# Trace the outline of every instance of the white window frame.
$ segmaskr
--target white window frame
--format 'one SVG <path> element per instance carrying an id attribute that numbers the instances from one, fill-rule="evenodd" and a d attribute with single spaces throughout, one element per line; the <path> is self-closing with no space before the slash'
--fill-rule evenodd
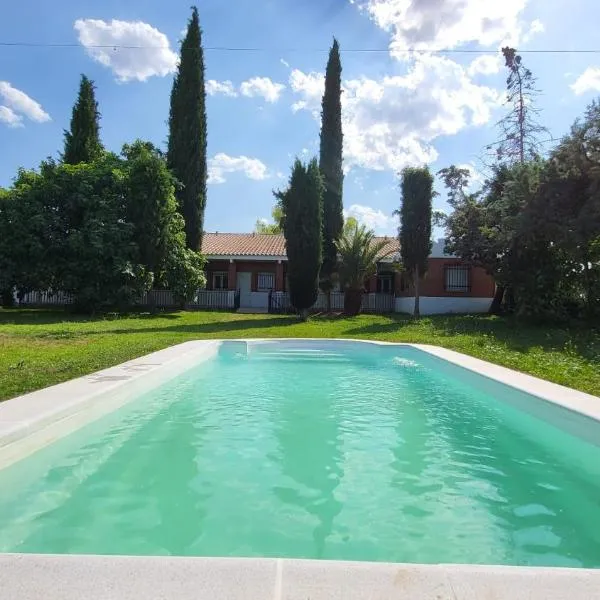
<path id="1" fill-rule="evenodd" d="M 271 272 L 257 272 L 257 291 L 262 292 L 266 292 L 271 291 L 275 289 L 275 274 Z M 270 278 L 271 282 L 271 287 L 266 286 L 264 279 L 268 279 L 266 278 Z M 262 277 L 263 281 L 260 281 Z"/>
<path id="2" fill-rule="evenodd" d="M 228 271 L 215 271 L 212 275 L 212 290 L 227 290 L 229 282 L 228 281 Z M 217 282 L 218 278 L 220 280 L 220 284 L 218 287 Z M 223 283 L 225 285 L 223 288 Z"/>
<path id="3" fill-rule="evenodd" d="M 444 288 L 445 292 L 464 293 L 469 293 L 471 289 L 471 270 L 469 266 L 461 265 L 446 265 L 444 269 Z"/>

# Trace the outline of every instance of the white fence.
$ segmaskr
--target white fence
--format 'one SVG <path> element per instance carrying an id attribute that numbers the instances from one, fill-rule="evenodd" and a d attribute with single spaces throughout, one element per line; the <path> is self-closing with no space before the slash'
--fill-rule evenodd
<path id="1" fill-rule="evenodd" d="M 186 307 L 190 308 L 207 309 L 233 309 L 235 306 L 235 302 L 236 292 L 232 290 L 200 290 L 197 294 L 193 301 L 187 304 Z"/>
<path id="2" fill-rule="evenodd" d="M 19 302 L 18 296 L 16 300 L 19 304 L 23 305 L 42 306 L 46 305 L 53 306 L 63 306 L 71 304 L 73 300 L 71 296 L 63 292 L 41 291 L 33 291 L 24 295 Z"/>
<path id="3" fill-rule="evenodd" d="M 193 300 L 185 305 L 188 309 L 233 309 L 235 306 L 236 292 L 228 290 L 199 290 Z M 46 291 L 42 292 L 30 292 L 21 299 L 20 305 L 39 306 L 63 306 L 72 304 L 71 296 L 62 292 L 55 292 Z M 180 305 L 170 290 L 151 290 L 143 295 L 137 305 L 146 307 L 167 308 L 179 307 Z"/>
<path id="4" fill-rule="evenodd" d="M 370 313 L 389 313 L 394 312 L 394 296 L 390 294 L 385 294 L 372 293 L 368 294 L 364 294 L 362 300 L 362 311 Z M 273 292 L 269 308 L 273 312 L 290 312 L 293 310 L 287 292 Z M 331 311 L 343 311 L 344 307 L 344 292 L 331 292 Z M 323 311 L 327 310 L 327 295 L 321 292 L 311 310 L 314 311 Z"/>

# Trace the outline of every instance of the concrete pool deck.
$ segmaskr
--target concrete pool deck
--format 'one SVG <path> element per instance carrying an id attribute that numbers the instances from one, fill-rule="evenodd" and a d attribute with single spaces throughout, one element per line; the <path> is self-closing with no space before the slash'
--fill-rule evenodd
<path id="1" fill-rule="evenodd" d="M 269 559 L 142 557 L 109 557 L 70 555 L 0 554 L 0 600 L 120 600 L 169 598 L 203 600 L 235 599 L 344 600 L 364 599 L 501 600 L 581 600 L 600 600 L 600 570 L 459 565 L 424 565 L 306 560 Z M 222 342 L 263 342 L 292 341 L 286 338 L 262 340 L 208 340 L 187 342 L 95 373 L 0 403 L 0 469 L 22 459 L 105 414 L 115 410 L 137 396 L 216 354 Z M 398 344 L 360 340 L 302 339 L 303 343 L 355 342 L 372 345 L 410 347 L 521 392 L 535 396 L 573 416 L 573 427 L 580 427 L 581 416 L 600 422 L 600 398 L 552 383 L 446 349 L 421 344 Z"/>
<path id="2" fill-rule="evenodd" d="M 565 600 L 600 600 L 600 571 L 577 569 L 506 567 L 492 567 L 468 565 L 417 565 L 359 562 L 275 559 L 139 557 L 29 555 L 8 554 L 0 556 L 0 597 L 7 600 L 335 600 Z"/>

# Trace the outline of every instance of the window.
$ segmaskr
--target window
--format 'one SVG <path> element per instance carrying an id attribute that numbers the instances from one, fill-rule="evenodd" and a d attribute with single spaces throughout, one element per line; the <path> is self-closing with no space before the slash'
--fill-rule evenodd
<path id="1" fill-rule="evenodd" d="M 384 294 L 391 294 L 393 290 L 393 279 L 391 274 L 384 274 L 378 276 L 377 283 L 377 292 Z"/>
<path id="2" fill-rule="evenodd" d="M 465 266 L 457 265 L 449 265 L 445 267 L 445 291 L 450 292 L 470 292 L 470 268 Z"/>
<path id="3" fill-rule="evenodd" d="M 270 291 L 274 289 L 274 273 L 258 273 L 257 284 L 257 291 Z"/>
<path id="4" fill-rule="evenodd" d="M 228 272 L 213 272 L 213 290 L 228 290 Z"/>

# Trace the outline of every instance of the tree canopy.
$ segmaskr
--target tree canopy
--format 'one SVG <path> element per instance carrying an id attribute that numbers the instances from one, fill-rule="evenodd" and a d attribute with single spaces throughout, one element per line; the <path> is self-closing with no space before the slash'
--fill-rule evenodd
<path id="1" fill-rule="evenodd" d="M 93 161 L 99 158 L 103 151 L 103 147 L 99 135 L 100 129 L 99 122 L 100 114 L 98 110 L 98 104 L 95 98 L 95 83 L 82 74 L 77 101 L 73 107 L 69 131 L 64 131 L 64 149 L 62 158 L 65 163 L 74 164 Z"/>
<path id="2" fill-rule="evenodd" d="M 332 278 L 337 266 L 337 256 L 336 241 L 342 232 L 343 224 L 343 171 L 342 164 L 343 142 L 341 104 L 341 75 L 342 71 L 338 41 L 334 39 L 329 55 L 325 78 L 325 89 L 322 101 L 319 166 L 323 179 L 324 188 L 323 197 L 323 262 L 321 270 L 321 287 L 326 291 L 330 291 L 333 284 Z"/>
<path id="3" fill-rule="evenodd" d="M 197 8 L 193 7 L 186 34 L 181 46 L 180 59 L 172 87 L 170 103 L 168 149 L 167 154 L 168 164 L 179 183 L 177 194 L 179 209 L 184 218 L 187 244 L 190 249 L 198 251 L 201 247 L 204 224 L 204 213 L 206 204 L 207 166 L 207 124 L 205 100 L 206 96 L 204 80 L 205 70 L 199 17 Z"/>
<path id="4" fill-rule="evenodd" d="M 406 271 L 411 276 L 415 291 L 414 317 L 419 317 L 419 280 L 427 271 L 427 260 L 431 250 L 433 182 L 433 177 L 427 167 L 413 168 L 404 168 L 401 177 L 400 236 L 400 246 L 403 265 Z"/>
<path id="5" fill-rule="evenodd" d="M 321 174 L 315 158 L 305 165 L 297 158 L 293 166 L 288 188 L 284 191 L 275 193 L 281 200 L 285 216 L 284 229 L 288 262 L 288 275 L 290 298 L 291 303 L 305 319 L 309 308 L 315 303 L 318 296 L 320 271 L 322 260 L 322 206 L 323 186 Z"/>
<path id="6" fill-rule="evenodd" d="M 137 303 L 154 282 L 169 284 L 170 288 L 189 294 L 204 282 L 203 259 L 196 253 L 186 250 L 183 220 L 175 210 L 173 181 L 161 156 L 151 144 L 139 141 L 123 149 L 123 159 L 111 153 L 104 153 L 95 161 L 74 165 L 45 161 L 37 172 L 21 170 L 12 187 L 0 196 L 0 289 L 17 289 L 20 294 L 35 290 L 61 291 L 71 295 L 76 309 L 88 312 L 110 308 L 126 308 Z"/>

